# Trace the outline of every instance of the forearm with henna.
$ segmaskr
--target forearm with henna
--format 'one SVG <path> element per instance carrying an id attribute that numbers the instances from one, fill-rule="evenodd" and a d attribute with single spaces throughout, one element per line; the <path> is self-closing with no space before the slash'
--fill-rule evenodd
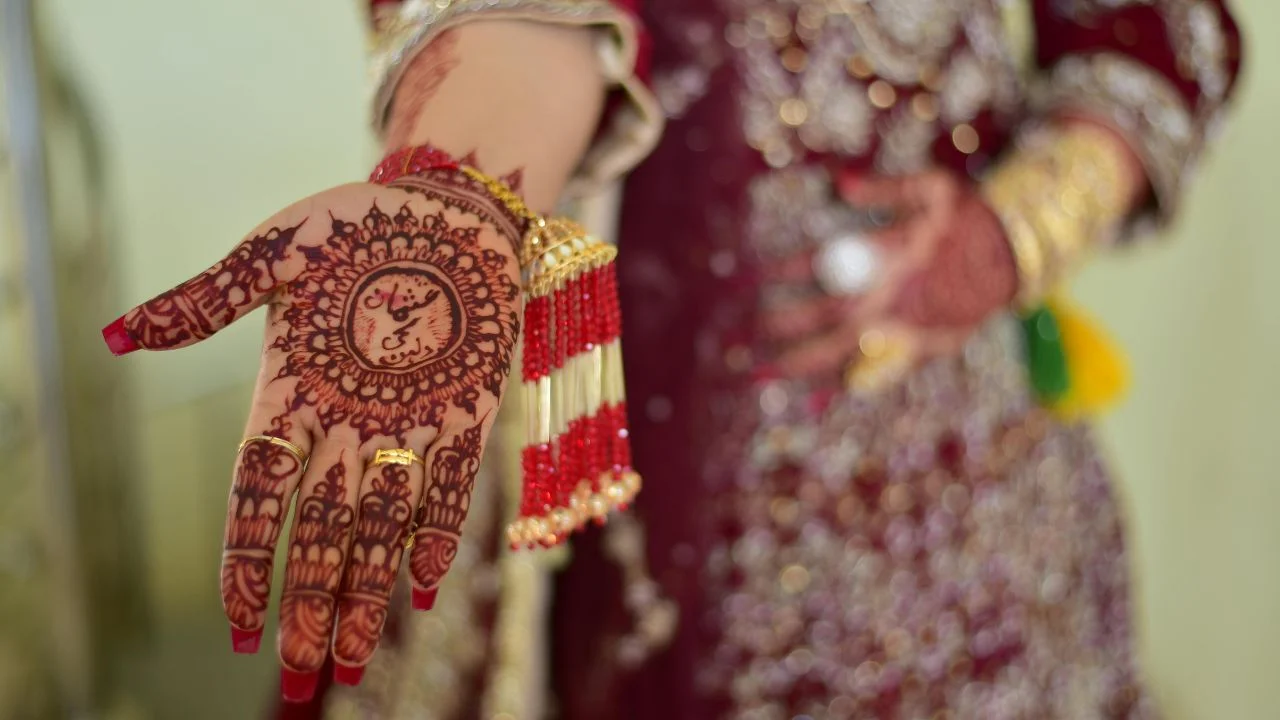
<path id="1" fill-rule="evenodd" d="M 387 152 L 411 146 L 424 108 L 436 94 L 440 87 L 461 62 L 458 52 L 458 38 L 456 30 L 446 30 L 438 36 L 411 61 L 394 96 L 386 130 L 384 147 Z"/>
<path id="2" fill-rule="evenodd" d="M 457 157 L 472 157 L 491 174 L 506 176 L 517 172 L 525 202 L 538 211 L 552 210 L 563 187 L 593 137 L 604 107 L 605 85 L 591 29 L 514 21 L 470 22 L 442 34 L 419 53 L 406 70 L 392 102 L 385 142 L 387 151 L 429 143 Z"/>

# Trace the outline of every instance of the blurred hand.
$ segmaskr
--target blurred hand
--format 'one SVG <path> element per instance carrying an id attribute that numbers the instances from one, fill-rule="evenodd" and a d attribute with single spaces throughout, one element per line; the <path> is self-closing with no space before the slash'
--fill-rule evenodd
<path id="1" fill-rule="evenodd" d="M 958 352 L 970 335 L 994 310 L 1009 305 L 1017 291 L 1016 267 L 1000 221 L 981 198 L 973 184 L 949 172 L 935 171 L 897 178 L 842 178 L 837 184 L 844 199 L 857 206 L 892 211 L 894 223 L 873 233 L 869 239 L 880 249 L 881 271 L 875 287 L 865 295 L 851 299 L 826 296 L 778 309 L 764 318 L 766 330 L 786 346 L 777 365 L 783 376 L 818 378 L 840 373 L 866 350 L 868 335 L 879 346 L 886 337 L 894 344 L 895 364 L 907 367 L 937 356 Z"/>
<path id="2" fill-rule="evenodd" d="M 440 175 L 432 181 L 405 177 L 393 187 L 355 183 L 317 194 L 277 213 L 211 269 L 127 313 L 104 332 L 114 352 L 172 349 L 199 342 L 259 306 L 268 305 L 266 336 L 245 437 L 278 438 L 298 448 L 264 439 L 248 441 L 238 455 L 229 503 L 221 577 L 222 598 L 237 652 L 256 652 L 265 621 L 276 542 L 296 490 L 297 503 L 281 600 L 278 645 L 286 699 L 307 700 L 328 653 L 333 654 L 338 682 L 356 683 L 378 644 L 407 538 L 415 539 L 410 559 L 415 607 L 428 608 L 454 556 L 483 447 L 506 381 L 520 317 L 519 267 L 511 246 L 519 237 L 517 223 L 479 194 L 462 192 L 458 183 Z M 417 462 L 373 464 L 376 450 L 407 449 L 418 455 Z"/>

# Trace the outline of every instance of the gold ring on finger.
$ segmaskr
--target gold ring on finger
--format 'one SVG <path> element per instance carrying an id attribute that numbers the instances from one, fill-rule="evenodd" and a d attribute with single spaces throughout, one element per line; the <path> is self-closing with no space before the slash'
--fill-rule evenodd
<path id="1" fill-rule="evenodd" d="M 307 455 L 301 447 L 285 439 L 268 435 L 255 435 L 244 439 L 237 448 L 237 455 L 243 452 L 246 447 L 251 444 L 257 442 L 265 442 L 283 448 L 295 457 L 301 465 L 305 465 L 307 460 Z"/>
<path id="2" fill-rule="evenodd" d="M 879 358 L 885 354 L 888 344 L 888 339 L 886 335 L 882 330 L 872 329 L 864 332 L 859 336 L 858 347 L 862 357 L 869 360 L 874 360 Z"/>
<path id="3" fill-rule="evenodd" d="M 899 337 L 887 334 L 878 330 L 870 330 L 863 333 L 859 340 L 860 357 L 851 363 L 845 375 L 845 386 L 851 392 L 865 394 L 873 394 L 897 382 L 906 374 L 911 362 L 911 353 L 907 342 Z"/>
<path id="4" fill-rule="evenodd" d="M 425 463 L 424 459 L 411 449 L 401 448 L 383 449 L 377 450 L 371 462 L 369 463 L 369 467 L 389 464 L 394 465 L 406 466 L 416 463 L 425 467 Z"/>

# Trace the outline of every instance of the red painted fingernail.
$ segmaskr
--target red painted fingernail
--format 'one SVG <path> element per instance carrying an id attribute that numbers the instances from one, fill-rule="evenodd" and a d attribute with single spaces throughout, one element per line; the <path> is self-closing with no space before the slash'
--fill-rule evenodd
<path id="1" fill-rule="evenodd" d="M 365 672 L 365 667 L 356 667 L 335 663 L 334 668 L 334 681 L 339 684 L 355 687 L 359 685 Z"/>
<path id="2" fill-rule="evenodd" d="M 125 328 L 125 317 L 122 316 L 103 329 L 102 333 L 105 341 L 112 353 L 118 357 L 141 349 L 138 344 Z"/>
<path id="3" fill-rule="evenodd" d="M 412 593 L 412 607 L 416 610 L 431 610 L 435 604 L 438 592 L 438 587 L 427 590 L 422 590 L 415 587 Z"/>
<path id="4" fill-rule="evenodd" d="M 282 668 L 281 673 L 281 691 L 283 699 L 287 702 L 300 703 L 309 701 L 313 698 L 317 685 L 319 676 L 319 672 L 298 672 Z"/>
<path id="5" fill-rule="evenodd" d="M 239 654 L 254 654 L 259 651 L 263 630 L 260 629 L 253 631 L 244 630 L 233 626 L 231 632 L 233 651 Z"/>

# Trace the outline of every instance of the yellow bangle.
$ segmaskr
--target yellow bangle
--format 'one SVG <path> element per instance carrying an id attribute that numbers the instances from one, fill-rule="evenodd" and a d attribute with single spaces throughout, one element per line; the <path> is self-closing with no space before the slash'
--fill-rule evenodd
<path id="1" fill-rule="evenodd" d="M 541 292 L 558 285 L 565 279 L 585 267 L 597 267 L 611 262 L 616 255 L 616 247 L 602 243 L 583 243 L 588 231 L 567 218 L 547 219 L 530 209 L 517 194 L 501 181 L 487 175 L 472 167 L 463 165 L 459 169 L 466 175 L 484 186 L 488 192 L 511 212 L 527 222 L 528 228 L 522 241 L 519 260 L 521 267 L 536 277 L 537 287 L 530 287 L 535 292 Z"/>
<path id="2" fill-rule="evenodd" d="M 1103 128 L 1087 125 L 1076 125 L 1045 130 L 1033 136 L 983 182 L 982 194 L 1003 222 L 1016 260 L 1020 283 L 1018 303 L 1033 306 L 1069 275 L 1089 250 L 1114 233 L 1128 214 L 1123 183 L 1126 170 L 1119 153 L 1115 153 L 1115 137 Z"/>

